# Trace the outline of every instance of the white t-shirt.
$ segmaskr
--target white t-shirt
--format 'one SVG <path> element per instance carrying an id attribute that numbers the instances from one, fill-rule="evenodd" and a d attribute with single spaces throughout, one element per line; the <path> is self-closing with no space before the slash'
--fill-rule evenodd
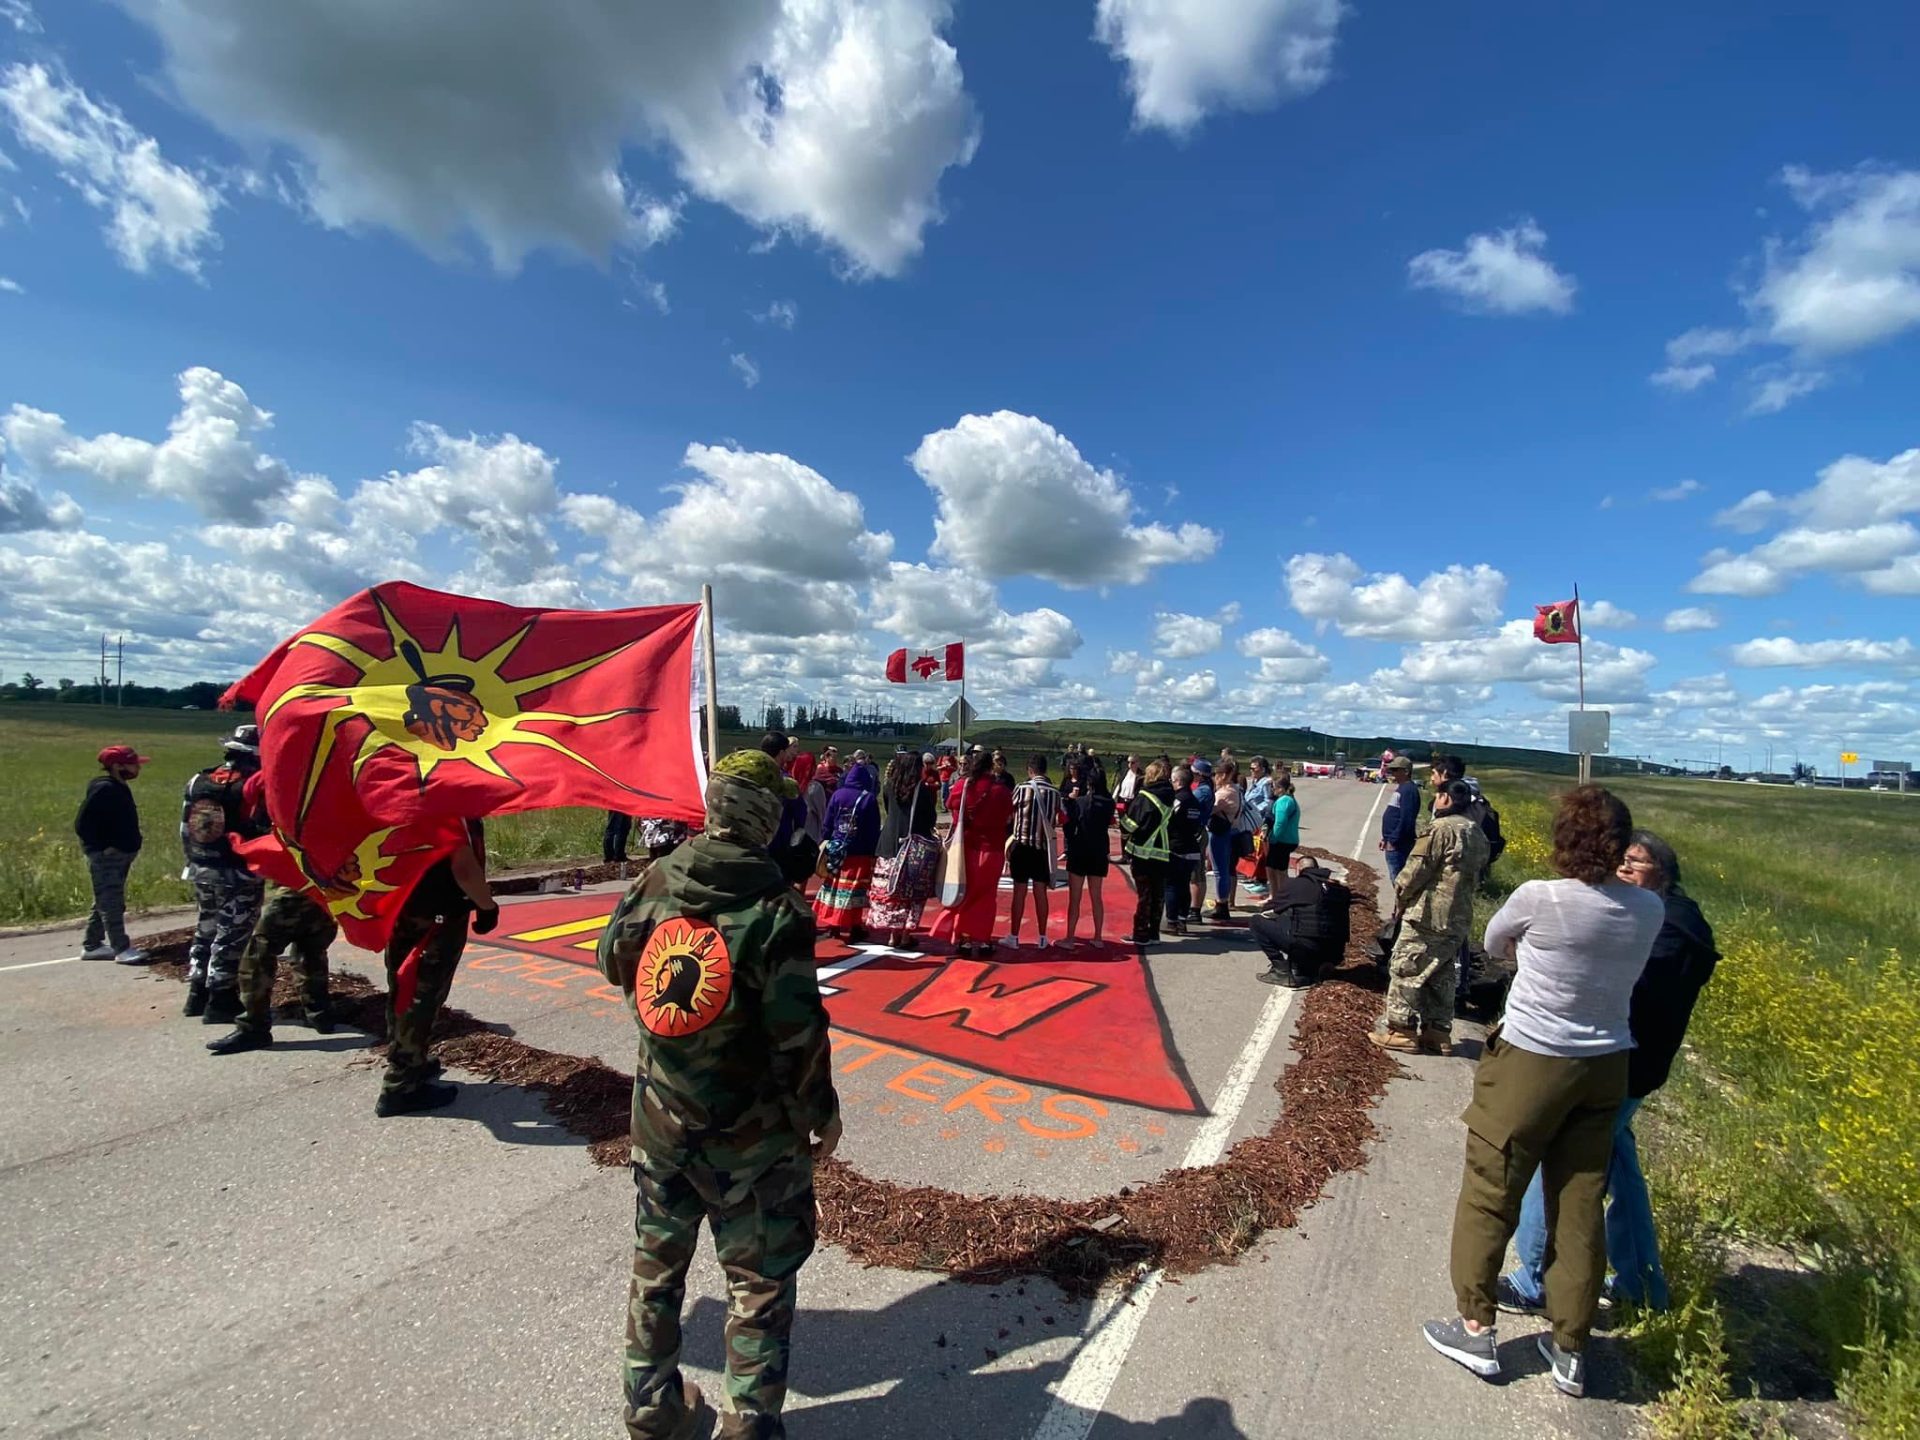
<path id="1" fill-rule="evenodd" d="M 1518 970 L 1508 997 L 1501 1036 L 1521 1049 L 1548 1056 L 1586 1058 L 1631 1049 L 1630 1009 L 1631 995 L 1665 919 L 1665 903 L 1657 893 L 1612 878 L 1598 886 L 1567 878 L 1522 883 L 1488 924 L 1484 943 L 1489 955 L 1517 960 Z"/>

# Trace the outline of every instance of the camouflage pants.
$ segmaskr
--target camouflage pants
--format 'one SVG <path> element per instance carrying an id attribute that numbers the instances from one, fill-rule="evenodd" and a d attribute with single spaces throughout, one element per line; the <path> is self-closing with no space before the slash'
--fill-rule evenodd
<path id="1" fill-rule="evenodd" d="M 382 1090 L 395 1093 L 411 1089 L 419 1083 L 427 1062 L 433 1027 L 448 996 L 468 935 L 468 911 L 440 919 L 432 916 L 401 913 L 385 950 L 387 985 L 387 1061 Z M 395 995 L 401 965 L 414 949 L 420 949 L 413 999 L 404 1012 L 396 1013 Z"/>
<path id="2" fill-rule="evenodd" d="M 1451 1031 L 1454 1015 L 1461 939 L 1444 933 L 1423 930 L 1404 923 L 1388 964 L 1390 980 L 1384 1015 L 1388 1026 L 1404 1029 L 1431 1028 Z"/>
<path id="3" fill-rule="evenodd" d="M 337 926 L 325 909 L 294 891 L 276 890 L 266 903 L 240 963 L 239 984 L 247 1012 L 237 1022 L 240 1028 L 270 1032 L 272 1021 L 272 996 L 281 949 L 292 947 L 301 971 L 305 1006 L 309 1012 L 324 1010 L 328 1002 L 328 950 L 337 934 Z"/>
<path id="4" fill-rule="evenodd" d="M 215 990 L 238 985 L 239 962 L 260 914 L 265 884 L 242 868 L 193 866 L 190 877 L 199 910 L 189 955 L 189 981 Z"/>
<path id="5" fill-rule="evenodd" d="M 108 849 L 85 852 L 94 899 L 83 940 L 83 949 L 93 949 L 104 944 L 119 952 L 128 949 L 130 944 L 124 921 L 126 884 L 128 873 L 136 857 L 135 852 Z"/>
<path id="6" fill-rule="evenodd" d="M 798 1271 L 814 1249 L 817 1227 L 811 1158 L 802 1150 L 758 1176 L 742 1199 L 724 1204 L 718 1176 L 700 1167 L 658 1173 L 636 1164 L 635 1248 L 629 1302 L 624 1371 L 627 1429 L 634 1440 L 680 1440 L 687 1423 L 679 1366 L 685 1281 L 703 1217 L 712 1229 L 716 1254 L 729 1280 L 729 1306 L 725 1332 L 727 1391 L 734 1413 L 723 1417 L 721 1435 L 737 1440 L 782 1440 L 791 1332 L 795 1309 Z"/>

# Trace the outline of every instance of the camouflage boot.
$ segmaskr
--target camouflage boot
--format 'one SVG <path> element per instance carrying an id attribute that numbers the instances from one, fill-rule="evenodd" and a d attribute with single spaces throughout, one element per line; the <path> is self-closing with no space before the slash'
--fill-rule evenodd
<path id="1" fill-rule="evenodd" d="M 206 1024 L 233 1024 L 245 1011 L 236 986 L 220 986 L 206 991 L 202 1021 Z"/>
<path id="2" fill-rule="evenodd" d="M 1449 1057 L 1454 1054 L 1450 1027 L 1436 1024 L 1422 1026 L 1419 1036 L 1419 1048 L 1424 1053 L 1438 1056 Z"/>
<path id="3" fill-rule="evenodd" d="M 1396 1053 L 1420 1053 L 1422 1048 L 1418 1034 L 1414 1029 L 1390 1025 L 1383 1030 L 1370 1032 L 1368 1038 L 1377 1047 Z"/>

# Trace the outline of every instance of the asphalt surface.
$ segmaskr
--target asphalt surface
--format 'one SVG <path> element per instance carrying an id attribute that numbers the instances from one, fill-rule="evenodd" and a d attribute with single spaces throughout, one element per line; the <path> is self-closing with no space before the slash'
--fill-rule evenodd
<path id="1" fill-rule="evenodd" d="M 446 1112 L 378 1121 L 364 1037 L 280 1027 L 273 1051 L 215 1060 L 202 1047 L 218 1031 L 179 1017 L 180 985 L 107 964 L 72 962 L 74 935 L 56 932 L 0 940 L 0 1311 L 0 1434 L 11 1436 L 620 1436 L 618 1360 L 630 1249 L 632 1189 L 624 1174 L 597 1169 L 526 1091 L 472 1080 Z M 1075 1302 L 1040 1280 L 987 1289 L 858 1264 L 826 1248 L 803 1271 L 789 1413 L 794 1437 L 1092 1440 L 1168 1436 L 1610 1436 L 1632 1432 L 1632 1411 L 1603 1398 L 1571 1403 L 1546 1383 L 1527 1322 L 1502 1326 L 1510 1383 L 1487 1386 L 1429 1352 L 1417 1324 L 1449 1309 L 1445 1257 L 1471 1063 L 1416 1058 L 1382 1102 L 1382 1138 L 1366 1171 L 1337 1178 L 1295 1229 L 1267 1237 L 1241 1264 Z M 1273 1119 L 1294 1014 L 1253 978 L 1260 965 L 1246 936 L 1228 931 L 1165 946 L 1145 963 L 1165 1020 L 1158 1033 L 1200 1098 L 1196 1112 L 1106 1101 L 1101 1116 L 1070 1101 L 1120 1077 L 1064 1054 L 1053 1084 L 997 1077 L 977 1035 L 854 1064 L 873 1042 L 843 1036 L 835 1055 L 849 1120 L 842 1154 L 871 1173 L 970 1191 L 1092 1194 L 1199 1159 Z M 552 956 L 553 942 L 514 942 L 472 951 L 451 1002 L 537 1046 L 631 1064 L 632 1021 L 589 968 Z M 1346 781 L 1303 784 L 1307 842 L 1352 854 L 1379 791 Z M 704 1244 L 689 1287 L 686 1364 L 717 1395 L 725 1283 Z M 501 935 L 539 929 L 525 921 L 546 899 L 509 904 Z M 1619 1384 L 1601 1346 L 1593 1388 L 1603 1395 Z M 998 1079 L 1005 1088 L 948 1111 L 950 1100 Z M 369 957 L 343 949 L 336 962 L 369 972 Z M 1045 1045 L 1012 1057 L 1032 1069 Z M 899 959 L 932 976 L 940 962 Z"/>

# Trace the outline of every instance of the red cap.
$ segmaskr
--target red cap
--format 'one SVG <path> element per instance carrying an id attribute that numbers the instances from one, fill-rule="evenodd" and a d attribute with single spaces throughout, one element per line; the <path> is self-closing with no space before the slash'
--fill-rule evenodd
<path id="1" fill-rule="evenodd" d="M 139 754 L 130 746 L 122 744 L 108 746 L 100 751 L 97 758 L 101 766 L 136 765 L 144 765 L 150 763 L 150 758 Z"/>

